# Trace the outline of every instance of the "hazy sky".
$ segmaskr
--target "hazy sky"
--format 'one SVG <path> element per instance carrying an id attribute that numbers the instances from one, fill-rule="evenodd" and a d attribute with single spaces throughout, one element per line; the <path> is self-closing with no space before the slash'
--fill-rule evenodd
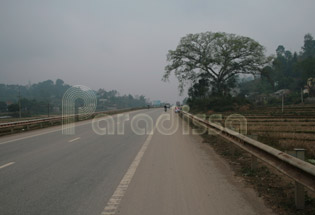
<path id="1" fill-rule="evenodd" d="M 310 33 L 315 36 L 314 22 L 315 18 L 315 0 L 209 0 L 160 0 L 154 1 L 84 0 L 26 0 L 0 0 L 0 83 L 13 84 L 26 84 L 30 81 L 34 83 L 48 79 L 55 80 L 61 77 L 66 83 L 84 85 L 94 89 L 103 88 L 107 90 L 115 89 L 122 93 L 142 94 L 149 98 L 172 102 L 179 99 L 177 87 L 177 82 L 174 77 L 168 84 L 161 81 L 166 63 L 166 54 L 169 49 L 175 49 L 181 37 L 189 33 L 196 33 L 208 31 L 221 31 L 248 36 L 256 40 L 266 47 L 268 54 L 273 54 L 277 46 L 281 44 L 291 51 L 299 51 L 303 43 L 303 38 L 306 33 Z"/>

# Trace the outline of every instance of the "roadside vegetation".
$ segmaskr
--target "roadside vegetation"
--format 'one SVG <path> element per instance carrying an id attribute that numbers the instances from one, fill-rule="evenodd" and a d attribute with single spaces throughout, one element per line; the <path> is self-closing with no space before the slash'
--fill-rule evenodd
<path id="1" fill-rule="evenodd" d="M 315 41 L 310 33 L 305 35 L 301 50 L 298 52 L 292 52 L 285 49 L 284 45 L 279 45 L 276 49 L 275 55 L 269 56 L 265 56 L 263 46 L 251 38 L 239 36 L 232 34 L 207 32 L 199 34 L 190 34 L 182 38 L 175 50 L 170 50 L 167 56 L 168 64 L 165 68 L 165 73 L 163 78 L 166 82 L 172 73 L 176 76 L 179 82 L 179 89 L 181 93 L 188 86 L 188 96 L 185 101 L 192 109 L 202 111 L 206 110 L 221 111 L 237 111 L 245 105 L 250 107 L 263 106 L 274 106 L 281 105 L 283 96 L 283 101 L 285 105 L 290 105 L 304 103 L 315 103 Z"/>
<path id="2" fill-rule="evenodd" d="M 222 114 L 222 120 L 216 121 L 222 125 L 228 115 L 235 113 L 243 115 L 247 121 L 247 135 L 282 151 L 291 151 L 295 148 L 306 148 L 306 161 L 315 164 L 315 41 L 310 33 L 305 35 L 301 51 L 292 53 L 282 45 L 277 46 L 275 55 L 266 56 L 263 46 L 251 38 L 224 33 L 207 32 L 198 34 L 190 34 L 182 38 L 175 50 L 169 50 L 167 57 L 168 64 L 165 68 L 163 80 L 167 80 L 173 72 L 179 83 L 179 89 L 181 93 L 188 88 L 188 96 L 183 103 L 189 105 L 191 114 L 204 114 L 208 117 L 213 114 Z M 315 202 L 314 193 L 308 192 L 306 198 L 306 206 L 304 210 L 296 210 L 294 204 L 294 182 L 268 166 L 261 164 L 254 172 L 250 167 L 251 158 L 249 154 L 232 145 L 221 138 L 209 135 L 204 135 L 205 142 L 213 148 L 229 162 L 236 175 L 241 177 L 246 183 L 255 188 L 259 195 L 263 197 L 266 203 L 278 214 L 314 214 Z M 235 123 L 236 131 L 239 125 Z"/>
<path id="3" fill-rule="evenodd" d="M 256 41 L 250 38 L 222 32 L 207 32 L 198 34 L 189 34 L 181 39 L 175 50 L 169 50 L 167 57 L 168 64 L 165 68 L 164 80 L 168 79 L 173 72 L 179 82 L 179 89 L 181 93 L 189 84 L 188 95 L 184 102 L 190 106 L 191 112 L 196 113 L 204 113 L 208 115 L 215 113 L 221 113 L 226 116 L 232 113 L 238 113 L 244 115 L 248 122 L 248 134 L 256 136 L 260 141 L 282 150 L 291 150 L 297 147 L 306 148 L 307 159 L 315 160 L 315 105 L 311 103 L 315 98 L 315 41 L 310 33 L 305 35 L 301 51 L 292 53 L 283 46 L 279 45 L 274 56 L 266 56 L 263 46 Z"/>

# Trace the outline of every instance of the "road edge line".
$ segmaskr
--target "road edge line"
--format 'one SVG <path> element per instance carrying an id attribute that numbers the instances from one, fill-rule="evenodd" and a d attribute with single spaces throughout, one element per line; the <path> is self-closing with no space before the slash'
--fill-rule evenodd
<path id="1" fill-rule="evenodd" d="M 101 214 L 102 215 L 115 215 L 117 211 L 121 201 L 124 196 L 133 177 L 142 159 L 144 154 L 148 147 L 150 143 L 155 130 L 156 126 L 155 126 L 152 133 L 149 134 L 141 148 L 122 179 L 117 187 L 115 191 L 107 203 L 104 209 Z"/>

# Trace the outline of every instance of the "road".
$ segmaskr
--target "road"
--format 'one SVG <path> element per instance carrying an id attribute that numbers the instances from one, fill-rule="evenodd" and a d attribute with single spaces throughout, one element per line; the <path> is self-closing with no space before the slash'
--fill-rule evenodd
<path id="1" fill-rule="evenodd" d="M 109 214 L 137 215 L 142 214 L 158 215 L 225 214 L 271 214 L 270 210 L 265 207 L 262 201 L 253 191 L 237 181 L 224 161 L 213 152 L 210 148 L 205 146 L 199 136 L 190 134 L 183 134 L 183 129 L 187 131 L 185 123 L 175 113 L 170 117 L 175 122 L 179 122 L 179 129 L 172 134 L 165 135 L 161 133 L 160 125 L 169 126 L 169 121 L 158 124 L 157 119 L 163 112 L 162 108 L 129 112 L 129 120 L 125 121 L 123 134 L 118 133 L 117 128 L 114 135 L 99 135 L 92 129 L 91 120 L 77 123 L 74 135 L 63 135 L 59 126 L 2 137 L 0 139 L 0 214 L 86 214 L 90 215 Z M 152 118 L 154 127 L 148 127 L 144 135 L 135 134 L 140 131 L 131 126 L 138 123 L 133 119 L 137 117 L 141 119 Z M 115 125 L 122 123 L 114 115 Z M 145 127 L 145 122 L 140 120 L 139 127 Z M 99 127 L 105 126 L 105 122 L 100 122 Z"/>

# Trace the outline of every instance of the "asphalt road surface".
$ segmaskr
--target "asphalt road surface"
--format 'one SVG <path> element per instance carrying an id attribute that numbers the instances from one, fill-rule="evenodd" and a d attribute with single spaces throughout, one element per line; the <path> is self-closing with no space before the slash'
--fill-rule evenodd
<path id="1" fill-rule="evenodd" d="M 173 123 L 178 121 L 178 130 L 163 129 L 171 124 L 169 120 L 157 123 L 159 117 L 164 113 L 163 109 L 151 109 L 129 112 L 129 120 L 119 121 L 116 114 L 113 118 L 115 124 L 114 134 L 108 134 L 111 130 L 108 126 L 105 135 L 98 134 L 93 130 L 91 121 L 82 121 L 76 124 L 74 135 L 64 135 L 61 131 L 61 126 L 53 127 L 7 136 L 0 138 L 0 215 L 21 214 L 50 214 L 54 215 L 63 214 L 107 215 L 112 214 L 135 215 L 160 215 L 247 214 L 271 214 L 270 210 L 265 207 L 262 201 L 251 189 L 247 188 L 233 176 L 228 166 L 210 149 L 203 144 L 199 136 L 185 133 L 191 133 L 186 124 L 175 113 L 170 116 Z M 104 120 L 98 124 L 98 133 L 105 131 L 106 124 Z M 146 120 L 149 126 L 146 128 Z"/>

